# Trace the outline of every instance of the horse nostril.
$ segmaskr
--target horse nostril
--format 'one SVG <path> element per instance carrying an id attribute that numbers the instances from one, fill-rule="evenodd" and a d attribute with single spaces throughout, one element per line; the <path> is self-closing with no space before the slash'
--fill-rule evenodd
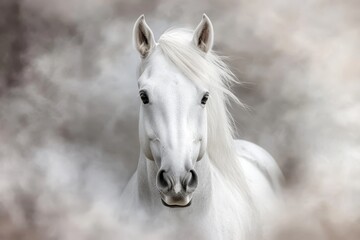
<path id="1" fill-rule="evenodd" d="M 157 175 L 157 179 L 156 182 L 157 186 L 161 191 L 166 192 L 170 190 L 171 188 L 171 182 L 169 177 L 165 170 L 160 170 Z"/>
<path id="2" fill-rule="evenodd" d="M 193 192 L 196 188 L 198 183 L 198 177 L 194 169 L 192 169 L 187 173 L 186 177 L 183 182 L 185 191 L 189 192 Z"/>

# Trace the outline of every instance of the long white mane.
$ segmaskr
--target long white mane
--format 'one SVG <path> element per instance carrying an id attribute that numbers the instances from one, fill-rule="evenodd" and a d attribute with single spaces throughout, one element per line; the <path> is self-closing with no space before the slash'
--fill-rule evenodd
<path id="1" fill-rule="evenodd" d="M 247 188 L 239 160 L 236 154 L 233 137 L 233 122 L 228 110 L 228 104 L 230 99 L 240 104 L 242 103 L 233 95 L 229 89 L 230 85 L 238 80 L 222 59 L 212 51 L 205 53 L 198 49 L 192 42 L 193 31 L 185 29 L 173 29 L 164 33 L 160 38 L 158 44 L 164 55 L 168 57 L 188 78 L 205 87 L 209 90 L 210 96 L 207 106 L 208 130 L 208 154 L 212 163 L 224 177 L 228 184 L 234 187 L 239 191 L 247 192 Z"/>

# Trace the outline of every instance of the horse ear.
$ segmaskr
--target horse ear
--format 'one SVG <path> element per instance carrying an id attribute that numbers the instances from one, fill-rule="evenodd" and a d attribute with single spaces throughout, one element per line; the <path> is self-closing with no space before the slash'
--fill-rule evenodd
<path id="1" fill-rule="evenodd" d="M 155 45 L 156 44 L 154 38 L 153 34 L 150 28 L 145 21 L 145 16 L 141 15 L 137 20 L 134 26 L 133 33 L 133 38 L 134 44 L 136 48 L 139 52 L 140 54 L 143 58 L 147 57 Z"/>
<path id="2" fill-rule="evenodd" d="M 210 20 L 206 14 L 203 14 L 202 19 L 200 23 L 197 27 L 194 32 L 193 41 L 197 47 L 201 49 L 202 51 L 206 53 L 210 50 L 212 49 L 214 36 L 213 28 L 212 24 Z"/>

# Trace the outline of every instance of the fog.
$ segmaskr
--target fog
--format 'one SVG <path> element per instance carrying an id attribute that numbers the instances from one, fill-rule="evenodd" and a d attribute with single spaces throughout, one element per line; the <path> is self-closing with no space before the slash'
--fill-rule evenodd
<path id="1" fill-rule="evenodd" d="M 282 0 L 224 1 L 176 1 L 67 0 L 2 0 L 0 6 L 0 239 L 159 239 L 165 238 L 167 229 L 153 231 L 140 229 L 137 224 L 116 217 L 121 211 L 118 201 L 122 189 L 136 167 L 139 151 L 137 122 L 139 105 L 136 77 L 137 65 L 140 60 L 132 45 L 132 26 L 143 12 L 157 39 L 169 27 L 196 27 L 205 11 L 213 22 L 215 33 L 215 50 L 228 58 L 228 62 L 242 84 L 234 85 L 233 91 L 249 109 L 244 109 L 235 105 L 230 109 L 237 126 L 237 137 L 257 143 L 271 153 L 279 164 L 285 176 L 284 203 L 280 212 L 269 225 L 272 229 L 270 239 L 332 239 L 360 239 L 360 2 L 355 0 L 341 1 L 319 0 L 291 1 Z"/>

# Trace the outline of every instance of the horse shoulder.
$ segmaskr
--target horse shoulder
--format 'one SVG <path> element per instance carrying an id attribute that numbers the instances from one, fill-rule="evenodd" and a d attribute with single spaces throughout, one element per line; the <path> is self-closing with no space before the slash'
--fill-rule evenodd
<path id="1" fill-rule="evenodd" d="M 281 184 L 283 180 L 283 176 L 281 171 L 278 165 L 274 159 L 266 150 L 259 146 L 255 144 L 245 140 L 241 140 L 237 139 L 235 142 L 236 149 L 238 156 L 242 159 L 242 163 L 246 162 L 249 163 L 259 171 L 269 181 L 271 186 L 275 192 L 281 191 Z"/>
<path id="2" fill-rule="evenodd" d="M 237 151 L 247 184 L 252 195 L 253 199 L 259 210 L 262 216 L 266 216 L 275 210 L 281 198 L 281 187 L 283 180 L 283 176 L 281 171 L 275 160 L 273 158 L 268 152 L 256 144 L 243 140 L 235 140 L 236 151 Z"/>

